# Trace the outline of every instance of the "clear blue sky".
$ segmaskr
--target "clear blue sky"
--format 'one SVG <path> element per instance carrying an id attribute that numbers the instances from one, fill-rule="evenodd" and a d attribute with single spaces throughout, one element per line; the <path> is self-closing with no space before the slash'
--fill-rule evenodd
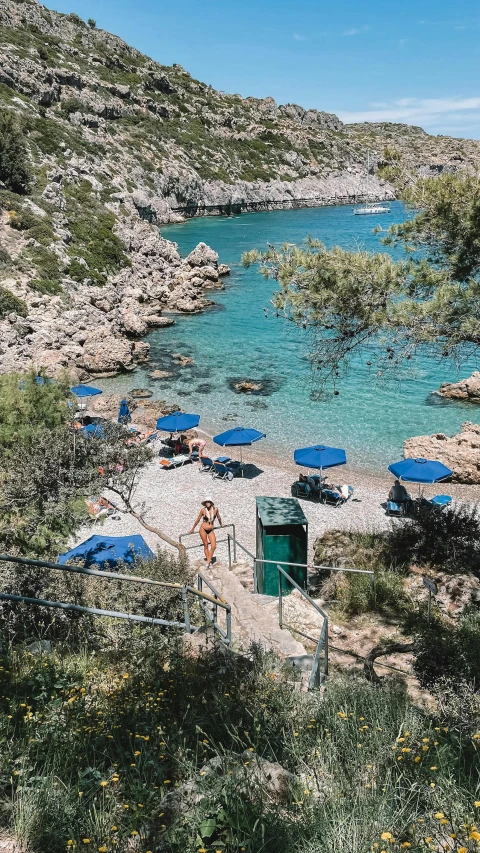
<path id="1" fill-rule="evenodd" d="M 49 6 L 63 12 L 75 12 L 85 19 L 93 16 L 99 27 L 109 30 L 163 64 L 179 63 L 197 78 L 227 92 L 260 97 L 271 95 L 280 103 L 292 102 L 337 113 L 344 121 L 377 120 L 402 121 L 423 126 L 427 131 L 480 139 L 480 75 L 479 66 L 480 6 L 477 0 L 396 0 L 355 0 L 180 0 L 50 0 Z"/>

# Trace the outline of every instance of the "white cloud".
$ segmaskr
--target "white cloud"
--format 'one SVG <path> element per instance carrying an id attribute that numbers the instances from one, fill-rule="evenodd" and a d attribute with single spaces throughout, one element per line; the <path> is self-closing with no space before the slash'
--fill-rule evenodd
<path id="1" fill-rule="evenodd" d="M 365 24 L 364 26 L 357 28 L 352 27 L 342 32 L 341 35 L 346 36 L 354 36 L 359 34 L 368 32 L 372 28 Z"/>
<path id="2" fill-rule="evenodd" d="M 297 33 L 294 33 L 293 35 L 293 39 L 297 41 L 302 41 L 306 39 L 307 38 Z"/>
<path id="3" fill-rule="evenodd" d="M 480 125 L 480 97 L 458 98 L 435 98 L 427 99 L 406 97 L 386 104 L 371 103 L 369 110 L 350 112 L 339 112 L 339 116 L 345 123 L 370 122 L 398 122 L 417 125 L 440 132 L 437 128 L 446 128 L 456 126 L 460 131 L 463 126 L 465 129 Z"/>

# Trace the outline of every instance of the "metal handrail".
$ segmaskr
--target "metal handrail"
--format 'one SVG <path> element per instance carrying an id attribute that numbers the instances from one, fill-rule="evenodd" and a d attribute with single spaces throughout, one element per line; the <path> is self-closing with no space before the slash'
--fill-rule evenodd
<path id="1" fill-rule="evenodd" d="M 320 687 L 322 682 L 328 677 L 328 615 L 277 562 L 278 578 L 279 600 L 279 627 L 283 629 L 283 600 L 282 575 L 286 578 L 289 583 L 298 590 L 301 594 L 315 609 L 323 618 L 322 630 L 318 642 L 309 681 L 309 689 L 313 689 L 314 686 Z M 320 668 L 320 657 L 322 649 L 324 649 L 324 665 L 323 680 Z M 292 626 L 287 626 L 292 630 L 297 630 Z"/>
<path id="2" fill-rule="evenodd" d="M 202 573 L 198 573 L 198 582 L 200 593 L 203 588 L 203 584 L 206 584 L 213 593 L 216 598 L 212 599 L 214 605 L 212 614 L 206 605 L 202 606 L 203 611 L 206 617 L 210 620 L 214 627 L 222 637 L 227 645 L 231 646 L 231 607 L 220 595 L 209 579 L 206 578 Z M 222 628 L 218 621 L 218 607 L 224 608 L 225 613 L 226 625 L 226 629 Z"/>
<path id="3" fill-rule="evenodd" d="M 56 602 L 19 595 L 0 593 L 0 600 L 19 602 L 38 605 L 65 610 L 69 610 L 103 616 L 125 619 L 130 621 L 148 623 L 154 625 L 185 628 L 184 623 L 135 614 L 128 614 L 123 612 L 111 611 L 70 603 Z M 190 625 L 190 630 L 196 630 L 196 627 Z"/>
<path id="4" fill-rule="evenodd" d="M 234 548 L 234 558 L 233 562 L 236 562 L 236 548 L 238 547 L 248 555 L 253 560 L 253 574 L 254 592 L 258 593 L 257 582 L 257 563 L 268 564 L 277 564 L 276 560 L 265 560 L 257 557 L 247 549 L 237 540 L 229 534 L 227 534 L 229 542 L 228 552 L 229 562 L 229 571 L 232 567 L 230 539 L 232 540 Z M 375 573 L 371 570 L 363 570 L 352 567 L 344 567 L 328 566 L 313 564 L 303 564 L 282 562 L 282 565 L 290 567 L 297 567 L 309 569 L 316 569 L 341 572 L 347 572 L 370 575 L 373 589 L 375 589 Z"/>
<path id="5" fill-rule="evenodd" d="M 191 624 L 188 600 L 188 592 L 199 598 L 204 613 L 208 610 L 207 603 L 213 604 L 216 615 L 218 606 L 226 611 L 227 631 L 223 630 L 215 618 L 214 625 L 226 643 L 231 644 L 231 610 L 230 606 L 201 574 L 198 575 L 198 589 L 193 586 L 156 580 L 144 577 L 81 567 L 68 564 L 63 565 L 56 563 L 11 555 L 0 554 L 0 562 L 9 562 L 24 565 L 86 575 L 108 580 L 124 581 L 157 586 L 178 591 L 181 595 L 183 603 L 185 622 L 159 619 L 136 614 L 131 614 L 115 611 L 111 611 L 65 602 L 58 602 L 7 593 L 0 593 L 0 600 L 25 603 L 110 617 L 171 627 L 182 627 L 188 634 L 199 628 Z M 203 591 L 202 586 L 204 581 L 214 592 L 213 596 Z"/>

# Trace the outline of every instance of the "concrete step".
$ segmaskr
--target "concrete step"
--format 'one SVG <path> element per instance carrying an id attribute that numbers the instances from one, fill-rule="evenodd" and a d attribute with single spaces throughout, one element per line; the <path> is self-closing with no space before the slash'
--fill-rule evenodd
<path id="1" fill-rule="evenodd" d="M 283 657 L 303 657 L 306 653 L 304 646 L 287 630 L 283 630 L 279 627 L 278 622 L 274 615 L 267 612 L 255 601 L 256 597 L 245 589 L 241 581 L 233 571 L 229 571 L 227 567 L 217 563 L 205 573 L 218 591 L 230 605 L 232 609 L 232 635 L 233 641 L 248 646 L 253 642 L 257 643 L 267 650 L 274 650 Z"/>

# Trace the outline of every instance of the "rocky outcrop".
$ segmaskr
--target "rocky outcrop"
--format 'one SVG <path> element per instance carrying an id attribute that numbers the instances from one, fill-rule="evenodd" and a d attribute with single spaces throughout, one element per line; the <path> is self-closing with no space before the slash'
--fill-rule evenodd
<path id="1" fill-rule="evenodd" d="M 79 379 L 92 375 L 110 375 L 132 369 L 149 358 L 149 343 L 138 339 L 151 328 L 171 325 L 175 320 L 163 316 L 163 310 L 199 312 L 211 303 L 203 294 L 206 288 L 221 286 L 217 253 L 201 242 L 185 260 L 181 258 L 175 244 L 161 237 L 157 228 L 144 221 L 125 217 L 119 220 L 117 232 L 129 255 L 131 263 L 103 287 L 94 286 L 86 281 L 81 283 L 65 278 L 62 283 L 64 291 L 62 296 L 40 295 L 30 289 L 27 275 L 20 279 L 9 278 L 5 282 L 9 289 L 23 300 L 28 308 L 27 317 L 20 317 L 13 313 L 0 321 L 0 372 L 27 369 L 33 364 L 37 369 L 44 368 L 53 375 L 66 368 Z M 4 217 L 0 222 L 0 237 L 2 229 L 11 237 L 11 231 Z"/>
<path id="2" fill-rule="evenodd" d="M 159 418 L 179 410 L 179 404 L 170 404 L 163 400 L 155 400 L 137 397 L 131 391 L 127 395 L 111 394 L 103 394 L 89 399 L 88 413 L 116 421 L 120 406 L 121 399 L 125 396 L 127 400 L 134 424 L 141 427 L 155 428 L 156 422 Z"/>
<path id="3" fill-rule="evenodd" d="M 461 380 L 455 383 L 443 383 L 440 388 L 438 393 L 443 396 L 455 400 L 460 400 L 475 403 L 480 403 L 480 372 L 475 370 L 469 378 Z"/>
<path id="4" fill-rule="evenodd" d="M 436 459 L 449 467 L 453 472 L 452 480 L 459 483 L 470 484 L 480 484 L 480 426 L 467 421 L 462 425 L 460 433 L 451 437 L 441 433 L 410 438 L 404 444 L 404 456 L 412 458 L 423 458 Z"/>

